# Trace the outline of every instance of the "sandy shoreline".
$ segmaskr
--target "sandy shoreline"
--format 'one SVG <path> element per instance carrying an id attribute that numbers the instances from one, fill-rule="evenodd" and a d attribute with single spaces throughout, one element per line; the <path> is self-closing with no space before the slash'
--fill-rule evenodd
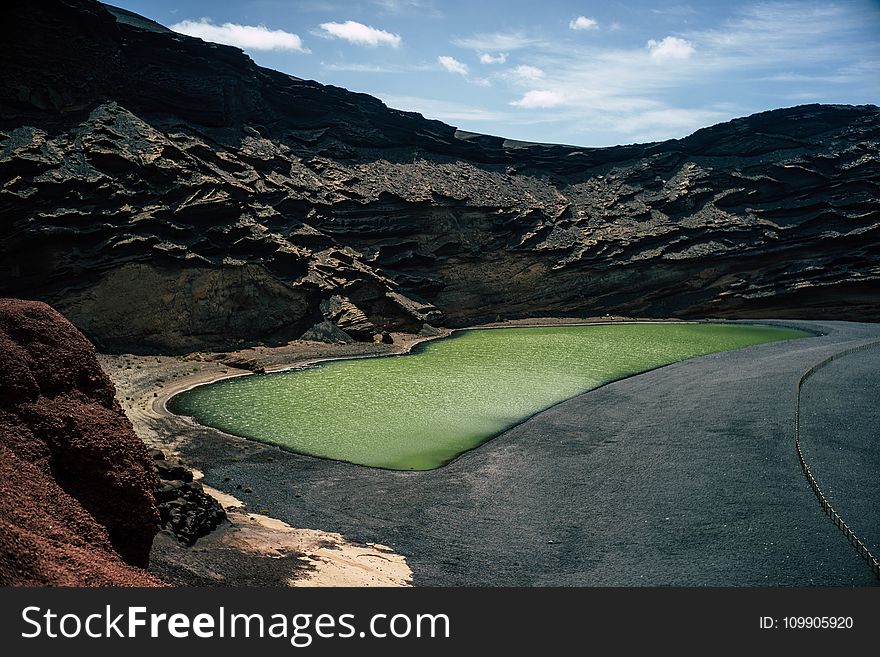
<path id="1" fill-rule="evenodd" d="M 823 335 L 769 343 L 684 361 L 618 381 L 560 403 L 439 469 L 419 472 L 393 471 L 304 456 L 258 443 L 192 429 L 182 451 L 194 466 L 203 466 L 207 483 L 226 491 L 239 483 L 246 490 L 236 495 L 252 509 L 291 524 L 337 532 L 362 545 L 378 542 L 405 556 L 416 586 L 677 586 L 862 585 L 874 577 L 845 539 L 821 512 L 797 462 L 792 442 L 793 385 L 802 372 L 833 352 L 877 336 L 878 326 L 837 322 L 753 320 L 746 322 L 790 326 Z"/>
<path id="2" fill-rule="evenodd" d="M 224 355 L 159 356 L 99 355 L 118 388 L 118 396 L 138 433 L 148 444 L 184 455 L 192 468 L 203 468 L 233 521 L 186 549 L 162 532 L 154 545 L 155 574 L 177 585 L 378 586 L 463 584 L 644 584 L 648 580 L 631 580 L 626 548 L 622 562 L 597 561 L 589 539 L 564 552 L 574 575 L 554 561 L 555 547 L 569 525 L 585 528 L 585 536 L 620 536 L 614 546 L 673 540 L 648 517 L 634 526 L 637 535 L 624 538 L 628 525 L 621 520 L 608 527 L 605 516 L 643 514 L 661 493 L 681 504 L 691 493 L 662 487 L 679 480 L 688 491 L 694 477 L 667 474 L 655 481 L 649 476 L 657 468 L 687 468 L 689 463 L 708 467 L 713 461 L 671 458 L 683 438 L 705 450 L 704 429 L 683 435 L 680 414 L 664 400 L 672 395 L 715 434 L 782 451 L 778 457 L 750 462 L 764 483 L 775 479 L 761 468 L 790 456 L 779 441 L 765 441 L 763 425 L 773 421 L 772 434 L 783 434 L 789 408 L 777 391 L 787 387 L 785 377 L 822 351 L 866 330 L 857 324 L 754 320 L 748 322 L 801 328 L 820 336 L 815 340 L 774 343 L 672 365 L 660 374 L 647 373 L 564 402 L 444 468 L 423 473 L 392 472 L 307 457 L 205 427 L 166 411 L 164 401 L 183 388 L 248 372 L 227 362 L 242 357 L 251 366 L 273 371 L 320 360 L 404 353 L 428 336 L 395 335 L 395 344 L 329 344 L 299 341 L 275 348 L 258 347 Z M 729 581 L 716 574 L 713 564 L 689 569 L 673 558 L 656 583 Z M 629 481 L 629 475 L 614 475 L 617 465 L 638 461 L 647 498 L 634 507 L 630 485 L 617 492 L 616 483 Z M 599 487 L 591 495 L 621 497 L 598 518 L 583 508 L 584 487 Z M 726 401 L 694 378 L 723 385 L 740 381 L 750 402 Z M 546 318 L 489 325 L 493 327 L 610 323 L 604 317 L 553 321 Z M 757 398 L 780 406 L 771 416 L 756 406 L 757 420 L 749 417 L 758 383 L 768 388 Z M 709 481 L 740 471 L 725 461 L 730 457 L 720 441 L 716 458 L 721 468 Z M 655 419 L 671 412 L 661 433 L 669 439 L 642 442 L 633 436 L 653 436 Z M 625 411 L 634 393 L 654 404 L 648 414 Z M 825 559 L 838 558 L 834 543 L 821 546 Z M 688 513 L 715 512 L 702 501 Z M 851 576 L 844 558 L 835 576 Z M 790 481 L 784 491 L 797 497 L 798 488 Z M 641 532 L 646 520 L 652 532 L 647 540 Z M 712 549 L 730 551 L 727 540 Z M 624 398 L 610 402 L 604 398 L 620 393 Z M 827 527 L 816 527 L 816 542 Z M 751 524 L 742 534 L 751 542 Z M 639 321 L 615 317 L 611 322 Z M 581 419 L 591 417 L 588 430 Z M 750 455 L 752 447 L 735 453 Z"/>
<path id="3" fill-rule="evenodd" d="M 291 586 L 408 586 L 412 575 L 404 557 L 377 543 L 357 544 L 349 542 L 337 532 L 314 528 L 296 528 L 265 513 L 253 512 L 231 492 L 208 487 L 207 492 L 219 500 L 227 512 L 229 524 L 200 540 L 194 549 L 187 551 L 163 534 L 158 537 L 153 553 L 160 569 L 169 567 L 169 561 L 184 561 L 194 581 L 184 575 L 180 583 L 209 583 L 222 576 L 213 559 L 232 549 L 254 559 L 273 560 L 276 582 Z M 182 443 L 193 439 L 193 433 L 212 433 L 236 440 L 245 440 L 199 425 L 166 409 L 167 400 L 182 391 L 222 379 L 250 374 L 254 371 L 279 371 L 329 360 L 404 354 L 423 341 L 448 335 L 448 330 L 438 330 L 437 335 L 393 334 L 393 344 L 358 343 L 334 344 L 306 341 L 294 341 L 282 347 L 256 347 L 222 354 L 199 352 L 182 356 L 146 356 L 127 354 L 98 354 L 99 361 L 116 386 L 117 397 L 136 432 L 148 446 L 177 454 Z M 234 573 L 230 582 L 242 583 Z M 229 363 L 247 364 L 247 368 L 235 366 Z M 254 568 L 251 562 L 243 570 Z"/>
<path id="4" fill-rule="evenodd" d="M 279 347 L 256 347 L 225 353 L 200 352 L 179 356 L 116 354 L 98 354 L 99 361 L 116 386 L 118 399 L 136 432 L 148 446 L 177 454 L 182 446 L 215 439 L 241 444 L 244 451 L 254 443 L 196 423 L 190 419 L 171 413 L 166 406 L 168 400 L 179 392 L 226 378 L 248 375 L 256 371 L 275 372 L 331 360 L 388 356 L 408 353 L 418 344 L 453 334 L 452 329 L 439 329 L 432 335 L 392 334 L 393 343 L 359 343 L 335 344 L 298 340 Z M 200 540 L 196 549 L 185 555 L 166 537 L 157 539 L 156 553 L 165 561 L 190 560 L 195 551 L 203 561 L 210 561 L 211 552 L 235 550 L 251 556 L 277 560 L 279 554 L 296 555 L 297 561 L 286 560 L 284 566 L 291 572 L 279 575 L 280 581 L 292 586 L 401 586 L 410 583 L 412 574 L 403 556 L 384 546 L 378 547 L 373 543 L 350 543 L 331 527 L 297 528 L 271 517 L 264 509 L 250 509 L 233 495 L 237 492 L 230 482 L 230 490 L 211 489 L 211 493 L 226 507 L 231 525 Z M 501 328 L 669 321 L 604 316 L 581 318 L 539 318 L 491 323 L 467 328 Z M 201 572 L 206 570 L 197 558 L 191 570 Z M 279 449 L 260 445 L 263 450 Z"/>
<path id="5" fill-rule="evenodd" d="M 117 397 L 139 436 L 151 447 L 175 451 L 175 441 L 164 424 L 158 426 L 155 421 L 173 419 L 186 423 L 185 419 L 170 413 L 164 405 L 172 396 L 187 389 L 223 379 L 251 374 L 255 369 L 268 372 L 285 370 L 331 359 L 371 357 L 404 353 L 420 342 L 435 336 L 420 336 L 394 333 L 394 344 L 357 343 L 336 344 L 298 340 L 279 347 L 256 347 L 230 352 L 196 352 L 185 355 L 166 356 L 121 354 L 98 354 L 98 359 L 103 369 L 108 373 L 117 389 Z M 236 366 L 236 362 L 247 363 L 248 367 Z M 447 335 L 445 331 L 437 336 Z"/>

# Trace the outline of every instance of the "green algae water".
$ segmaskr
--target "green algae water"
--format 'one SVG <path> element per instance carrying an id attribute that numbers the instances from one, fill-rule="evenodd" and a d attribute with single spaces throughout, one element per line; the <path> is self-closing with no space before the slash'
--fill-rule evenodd
<path id="1" fill-rule="evenodd" d="M 423 343 L 409 355 L 332 361 L 283 372 L 226 379 L 181 393 L 169 400 L 169 410 L 232 434 L 277 445 L 303 454 L 398 470 L 425 470 L 437 467 L 551 405 L 611 381 L 688 358 L 773 341 L 805 337 L 811 334 L 798 330 L 769 326 L 718 324 L 621 324 L 611 325 L 539 327 L 460 331 L 449 338 Z"/>

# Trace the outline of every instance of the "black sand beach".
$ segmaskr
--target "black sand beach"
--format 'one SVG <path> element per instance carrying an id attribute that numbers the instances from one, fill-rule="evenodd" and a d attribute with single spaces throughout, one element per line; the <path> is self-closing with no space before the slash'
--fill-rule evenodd
<path id="1" fill-rule="evenodd" d="M 300 456 L 197 428 L 181 429 L 180 419 L 168 418 L 168 428 L 184 439 L 179 448 L 189 462 L 205 471 L 205 482 L 224 491 L 239 485 L 254 492 L 237 495 L 247 504 L 293 525 L 341 532 L 348 540 L 385 543 L 407 558 L 416 585 L 707 585 L 728 586 L 877 585 L 876 578 L 822 511 L 803 477 L 793 446 L 794 385 L 802 372 L 830 354 L 880 336 L 880 326 L 855 322 L 782 322 L 826 333 L 820 337 L 762 345 L 682 362 L 605 386 L 555 406 L 440 469 L 414 473 L 387 471 Z M 836 478 L 845 478 L 864 446 L 877 439 L 873 424 L 857 419 L 848 434 L 857 446 L 839 452 Z M 863 369 L 834 368 L 835 385 L 847 387 L 878 370 L 867 365 Z M 863 515 L 864 536 L 877 542 L 877 516 L 855 508 L 852 516 Z M 811 428 L 811 441 L 822 442 L 827 427 L 851 421 L 848 415 Z M 821 388 L 819 376 L 808 385 Z"/>

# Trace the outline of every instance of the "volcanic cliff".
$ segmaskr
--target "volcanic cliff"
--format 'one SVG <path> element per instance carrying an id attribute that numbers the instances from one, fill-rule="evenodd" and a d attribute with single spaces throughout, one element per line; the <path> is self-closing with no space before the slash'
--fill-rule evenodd
<path id="1" fill-rule="evenodd" d="M 156 479 L 153 461 L 114 398 L 114 386 L 97 362 L 94 348 L 79 331 L 55 311 L 41 302 L 0 299 L 0 499 L 0 585 L 124 586 L 152 586 L 162 584 L 145 570 L 159 518 L 153 495 Z"/>
<path id="2" fill-rule="evenodd" d="M 88 0 L 41 0 L 8 6 L 0 78 L 0 293 L 50 301 L 104 349 L 184 351 L 303 336 L 367 339 L 384 330 L 418 331 L 425 322 L 454 326 L 503 317 L 606 313 L 648 316 L 774 316 L 880 320 L 880 110 L 875 106 L 810 105 L 762 113 L 698 131 L 685 139 L 601 149 L 526 143 L 464 132 L 413 113 L 389 109 L 377 99 L 259 67 L 239 50 L 180 35 L 137 15 Z"/>

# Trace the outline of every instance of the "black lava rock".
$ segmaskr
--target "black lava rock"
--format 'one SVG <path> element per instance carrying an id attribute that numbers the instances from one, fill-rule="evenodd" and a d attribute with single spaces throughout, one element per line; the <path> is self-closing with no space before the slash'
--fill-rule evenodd
<path id="1" fill-rule="evenodd" d="M 152 450 L 157 474 L 157 484 L 154 492 L 160 515 L 160 521 L 163 529 L 175 535 L 179 541 L 189 546 L 218 527 L 226 518 L 226 513 L 217 500 L 205 493 L 202 484 L 193 480 L 193 472 L 177 459 L 167 457 L 159 450 Z"/>

